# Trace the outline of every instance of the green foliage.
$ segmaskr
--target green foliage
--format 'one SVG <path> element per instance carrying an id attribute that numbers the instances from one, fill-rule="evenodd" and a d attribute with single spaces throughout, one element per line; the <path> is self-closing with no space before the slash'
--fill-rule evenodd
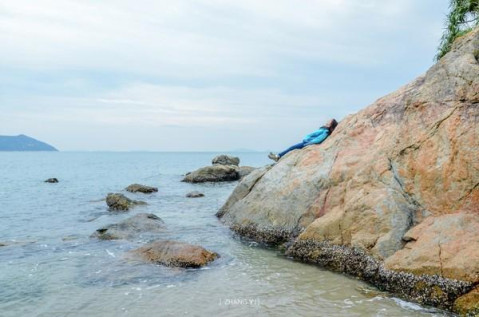
<path id="1" fill-rule="evenodd" d="M 479 0 L 451 0 L 450 5 L 450 11 L 447 17 L 445 30 L 443 34 L 436 58 L 437 61 L 448 52 L 449 52 L 455 39 L 467 33 L 475 27 L 479 26 Z"/>

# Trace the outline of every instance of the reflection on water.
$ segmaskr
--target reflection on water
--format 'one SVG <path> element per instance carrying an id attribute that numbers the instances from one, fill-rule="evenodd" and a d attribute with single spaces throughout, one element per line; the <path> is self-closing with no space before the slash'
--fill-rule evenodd
<path id="1" fill-rule="evenodd" d="M 213 153 L 0 153 L 4 181 L 0 185 L 0 241 L 11 245 L 0 248 L 0 316 L 176 316 L 180 315 L 201 316 L 243 316 L 248 315 L 271 316 L 442 316 L 443 312 L 432 310 L 391 297 L 355 279 L 326 271 L 316 266 L 299 263 L 286 258 L 275 250 L 260 248 L 253 243 L 241 242 L 213 216 L 234 187 L 235 183 L 196 185 L 180 182 L 182 173 L 210 163 Z M 107 224 L 120 221 L 138 212 L 151 212 L 162 218 L 169 228 L 158 238 L 175 239 L 201 245 L 220 254 L 220 258 L 203 269 L 178 269 L 142 263 L 124 257 L 125 252 L 147 242 L 151 237 L 145 236 L 134 242 L 93 240 L 88 237 L 96 229 Z M 133 198 L 147 201 L 148 205 L 124 214 L 110 214 L 101 199 L 109 192 L 114 192 L 136 182 L 159 187 L 159 193 L 151 195 L 126 194 Z M 241 153 L 245 165 L 259 166 L 267 163 L 263 153 Z M 185 198 L 185 193 L 197 189 L 205 193 L 205 198 L 193 199 Z M 44 184 L 41 180 L 54 176 L 60 179 L 59 184 Z"/>

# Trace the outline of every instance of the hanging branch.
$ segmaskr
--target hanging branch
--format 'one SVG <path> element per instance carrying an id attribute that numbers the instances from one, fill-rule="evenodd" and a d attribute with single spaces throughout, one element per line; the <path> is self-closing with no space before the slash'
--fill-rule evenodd
<path id="1" fill-rule="evenodd" d="M 449 52 L 455 39 L 467 33 L 475 27 L 479 25 L 479 0 L 451 0 L 450 5 L 450 11 L 447 16 L 445 29 L 435 59 L 438 60 L 444 56 L 448 52 Z"/>

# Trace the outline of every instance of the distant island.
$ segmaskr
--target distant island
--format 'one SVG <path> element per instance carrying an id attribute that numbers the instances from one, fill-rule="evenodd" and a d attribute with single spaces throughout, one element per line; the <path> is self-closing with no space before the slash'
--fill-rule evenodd
<path id="1" fill-rule="evenodd" d="M 48 144 L 22 134 L 17 136 L 0 136 L 0 151 L 58 151 L 56 148 Z"/>

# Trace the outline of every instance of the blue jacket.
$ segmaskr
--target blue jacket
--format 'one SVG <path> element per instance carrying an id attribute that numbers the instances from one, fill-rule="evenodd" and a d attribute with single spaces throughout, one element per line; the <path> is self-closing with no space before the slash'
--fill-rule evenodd
<path id="1" fill-rule="evenodd" d="M 315 144 L 319 144 L 325 140 L 329 135 L 329 129 L 325 128 L 326 127 L 321 127 L 321 128 L 307 135 L 303 140 L 303 142 L 307 144 L 305 145 Z"/>

